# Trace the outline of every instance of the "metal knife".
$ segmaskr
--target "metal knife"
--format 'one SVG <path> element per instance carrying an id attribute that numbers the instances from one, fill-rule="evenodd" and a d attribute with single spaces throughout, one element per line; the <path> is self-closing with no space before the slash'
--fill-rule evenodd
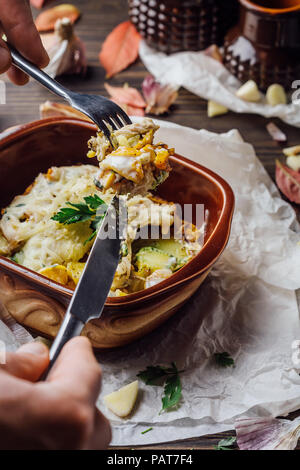
<path id="1" fill-rule="evenodd" d="M 97 318 L 101 316 L 106 300 L 110 290 L 120 257 L 120 249 L 121 241 L 119 223 L 119 198 L 115 196 L 104 217 L 82 275 L 74 293 L 66 313 L 62 324 L 50 350 L 50 363 L 48 368 L 41 378 L 42 381 L 47 377 L 57 358 L 64 345 L 73 337 L 80 335 L 84 326 L 89 320 Z M 107 235 L 108 230 L 110 235 Z"/>

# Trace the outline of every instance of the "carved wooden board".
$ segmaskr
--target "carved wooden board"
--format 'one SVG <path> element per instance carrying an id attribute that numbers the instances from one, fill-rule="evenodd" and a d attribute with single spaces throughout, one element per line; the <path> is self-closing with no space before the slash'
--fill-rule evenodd
<path id="1" fill-rule="evenodd" d="M 125 345 L 142 337 L 156 328 L 176 312 L 185 301 L 189 299 L 206 277 L 209 272 L 205 272 L 201 278 L 197 278 L 192 282 L 181 289 L 177 289 L 161 299 L 159 306 L 154 308 L 153 303 L 145 304 L 124 312 L 121 308 L 105 312 L 99 320 L 91 320 L 84 328 L 82 334 L 88 336 L 95 348 L 113 348 Z M 19 278 L 10 274 L 0 271 L 0 300 L 11 316 L 19 323 L 33 330 L 39 334 L 54 338 L 57 333 L 65 313 L 65 307 L 58 301 L 35 289 Z"/>

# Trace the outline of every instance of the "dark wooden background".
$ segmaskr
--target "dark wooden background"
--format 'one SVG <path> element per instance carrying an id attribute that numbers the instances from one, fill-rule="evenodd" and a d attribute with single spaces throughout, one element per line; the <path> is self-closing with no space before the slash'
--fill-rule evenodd
<path id="1" fill-rule="evenodd" d="M 281 148 L 270 137 L 265 128 L 268 120 L 260 116 L 230 113 L 213 119 L 207 117 L 207 102 L 183 89 L 180 89 L 179 97 L 170 114 L 162 117 L 173 122 L 198 129 L 203 128 L 216 132 L 224 132 L 237 127 L 245 140 L 254 145 L 257 155 L 272 178 L 274 177 L 275 163 L 275 158 L 282 155 Z M 60 82 L 76 91 L 107 95 L 104 88 L 105 72 L 99 62 L 98 56 L 102 43 L 109 32 L 118 24 L 128 18 L 127 7 L 127 0 L 70 0 L 73 4 L 79 7 L 82 13 L 82 17 L 76 26 L 77 33 L 86 43 L 89 68 L 86 77 L 75 77 L 61 78 Z M 49 99 L 59 100 L 33 81 L 24 87 L 17 87 L 7 82 L 7 105 L 0 105 L 0 132 L 8 127 L 38 119 L 39 115 L 39 104 Z M 156 449 L 211 449 L 225 435 L 216 435 L 207 437 L 198 438 L 146 447 Z M 142 63 L 138 61 L 125 71 L 110 80 L 111 85 L 122 85 L 126 82 L 140 89 L 142 81 L 147 73 Z M 278 120 L 274 120 L 288 136 L 288 145 L 300 144 L 300 130 L 287 125 Z M 58 4 L 63 2 L 54 0 L 50 5 Z M 0 76 L 0 78 L 7 81 L 6 77 Z M 224 433 L 229 436 L 234 433 Z"/>

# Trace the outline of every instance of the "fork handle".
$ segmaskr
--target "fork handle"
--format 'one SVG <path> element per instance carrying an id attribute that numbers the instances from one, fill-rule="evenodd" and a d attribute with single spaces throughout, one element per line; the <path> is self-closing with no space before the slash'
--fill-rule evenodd
<path id="1" fill-rule="evenodd" d="M 11 54 L 13 64 L 24 72 L 29 75 L 51 91 L 55 94 L 60 96 L 69 102 L 70 98 L 70 94 L 68 90 L 57 82 L 44 72 L 35 65 L 26 59 L 12 46 L 7 43 L 9 49 Z"/>

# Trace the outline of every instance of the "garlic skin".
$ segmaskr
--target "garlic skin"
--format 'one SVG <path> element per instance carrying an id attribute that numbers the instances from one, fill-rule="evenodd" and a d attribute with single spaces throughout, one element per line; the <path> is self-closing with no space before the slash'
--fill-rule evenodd
<path id="1" fill-rule="evenodd" d="M 148 75 L 144 80 L 142 85 L 142 89 L 145 100 L 147 104 L 146 111 L 147 114 L 151 114 L 158 115 L 163 114 L 168 111 L 169 107 L 174 103 L 178 96 L 178 87 L 169 84 L 163 85 L 158 82 L 156 82 L 154 76 Z"/>
<path id="2" fill-rule="evenodd" d="M 262 418 L 244 418 L 238 419 L 235 423 L 235 428 L 237 436 L 237 443 L 241 451 L 242 450 L 293 450 L 296 448 L 298 440 L 300 436 L 300 417 L 299 417 L 292 421 L 281 419 L 277 419 L 264 417 Z"/>
<path id="3" fill-rule="evenodd" d="M 85 74 L 87 68 L 86 53 L 84 44 L 74 33 L 74 29 L 71 22 L 68 18 L 58 19 L 55 25 L 55 31 L 53 35 L 54 38 L 51 45 L 49 39 L 49 35 L 45 36 L 45 40 L 44 45 L 50 58 L 49 65 L 44 70 L 47 74 L 53 78 L 66 74 Z M 41 36 L 42 42 L 43 40 L 43 36 Z M 46 47 L 48 43 L 50 46 Z"/>

